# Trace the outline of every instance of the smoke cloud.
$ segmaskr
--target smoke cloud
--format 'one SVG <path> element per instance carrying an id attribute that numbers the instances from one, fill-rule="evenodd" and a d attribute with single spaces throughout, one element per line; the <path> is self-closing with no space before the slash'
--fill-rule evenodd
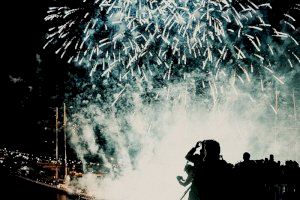
<path id="1" fill-rule="evenodd" d="M 112 100 L 120 98 L 108 111 L 96 103 L 89 103 L 72 115 L 72 123 L 78 126 L 70 129 L 70 140 L 78 155 L 85 164 L 86 175 L 78 182 L 82 187 L 86 187 L 91 194 L 100 199 L 126 199 L 130 200 L 145 199 L 179 199 L 186 189 L 177 183 L 176 175 L 184 175 L 185 155 L 197 141 L 207 139 L 214 139 L 220 142 L 222 155 L 225 160 L 234 164 L 242 159 L 242 154 L 246 151 L 252 155 L 252 159 L 263 159 L 273 153 L 276 160 L 295 160 L 299 162 L 299 145 L 297 141 L 300 129 L 296 127 L 297 108 L 293 105 L 299 105 L 298 94 L 286 86 L 277 90 L 266 88 L 263 93 L 253 95 L 250 91 L 237 89 L 238 87 L 228 87 L 216 97 L 217 101 L 213 104 L 211 91 L 201 97 L 197 96 L 189 83 L 172 84 L 167 88 L 157 90 L 156 100 L 149 103 L 142 98 L 142 94 L 124 91 L 120 97 L 118 91 Z M 99 178 L 93 173 L 89 173 L 89 162 L 96 157 L 100 164 L 97 170 L 106 174 Z M 119 106 L 126 106 L 122 109 L 114 109 Z M 129 93 L 132 98 L 128 98 Z"/>

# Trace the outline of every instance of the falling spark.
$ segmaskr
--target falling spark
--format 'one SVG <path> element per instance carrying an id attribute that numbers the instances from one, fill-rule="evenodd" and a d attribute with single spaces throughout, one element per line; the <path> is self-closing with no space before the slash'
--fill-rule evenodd
<path id="1" fill-rule="evenodd" d="M 296 58 L 299 63 L 300 63 L 300 60 L 298 56 L 294 54 L 296 53 L 292 52 L 293 56 Z"/>
<path id="2" fill-rule="evenodd" d="M 112 108 L 119 99 L 125 90 L 127 88 L 125 87 L 121 90 L 122 91 L 118 93 L 114 101 L 111 105 Z"/>
<path id="3" fill-rule="evenodd" d="M 283 85 L 284 83 L 282 80 L 273 74 L 273 76 L 277 81 Z"/>

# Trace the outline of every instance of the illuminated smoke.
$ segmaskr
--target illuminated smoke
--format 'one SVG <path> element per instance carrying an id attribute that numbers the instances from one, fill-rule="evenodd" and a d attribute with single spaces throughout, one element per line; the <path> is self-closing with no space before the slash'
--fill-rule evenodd
<path id="1" fill-rule="evenodd" d="M 125 114 L 117 111 L 105 113 L 98 105 L 91 104 L 84 107 L 73 116 L 74 123 L 78 123 L 80 129 L 70 131 L 71 141 L 81 158 L 88 155 L 97 156 L 103 163 L 102 172 L 111 171 L 103 179 L 97 178 L 92 174 L 88 174 L 81 180 L 80 184 L 87 185 L 90 192 L 99 198 L 118 199 L 165 199 L 180 198 L 184 191 L 183 187 L 176 182 L 176 175 L 184 174 L 183 169 L 185 162 L 184 156 L 187 152 L 197 141 L 209 138 L 215 139 L 221 143 L 221 153 L 226 161 L 233 163 L 242 160 L 242 153 L 246 151 L 251 153 L 253 159 L 262 159 L 273 153 L 278 160 L 294 159 L 299 161 L 299 144 L 295 143 L 300 128 L 291 129 L 297 123 L 292 116 L 287 115 L 293 113 L 286 109 L 291 105 L 279 107 L 280 112 L 276 115 L 268 105 L 271 99 L 263 95 L 259 100 L 251 101 L 247 94 L 240 91 L 238 96 L 234 91 L 228 91 L 226 101 L 211 110 L 201 101 L 194 100 L 191 93 L 186 94 L 186 84 L 173 85 L 174 90 L 170 91 L 169 98 L 174 100 L 167 100 L 166 97 L 152 104 L 145 103 L 137 94 L 134 100 L 135 107 Z M 107 141 L 96 146 L 100 136 Z M 120 170 L 114 171 L 114 165 L 120 165 Z M 292 96 L 288 93 L 286 100 L 291 101 Z M 185 94 L 187 99 L 183 98 Z"/>

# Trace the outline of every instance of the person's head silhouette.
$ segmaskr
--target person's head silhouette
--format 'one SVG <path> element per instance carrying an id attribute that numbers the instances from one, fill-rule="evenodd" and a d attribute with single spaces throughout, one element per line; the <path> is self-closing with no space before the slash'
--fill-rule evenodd
<path id="1" fill-rule="evenodd" d="M 274 160 L 274 155 L 272 154 L 270 154 L 269 159 L 269 161 L 273 162 Z"/>
<path id="2" fill-rule="evenodd" d="M 213 140 L 206 140 L 203 142 L 204 154 L 204 160 L 219 160 L 220 156 L 220 145 L 217 141 Z"/>
<path id="3" fill-rule="evenodd" d="M 250 159 L 250 153 L 246 152 L 243 154 L 243 160 L 245 161 L 249 161 Z"/>

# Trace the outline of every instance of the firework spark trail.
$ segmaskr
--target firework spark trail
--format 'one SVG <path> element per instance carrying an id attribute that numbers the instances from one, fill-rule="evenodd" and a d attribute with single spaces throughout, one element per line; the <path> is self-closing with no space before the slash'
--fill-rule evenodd
<path id="1" fill-rule="evenodd" d="M 109 77 L 109 73 L 117 73 L 121 77 L 120 81 L 127 81 L 128 75 L 148 81 L 154 75 L 158 75 L 164 80 L 170 81 L 173 73 L 181 72 L 181 79 L 187 64 L 193 68 L 198 69 L 197 65 L 193 64 L 193 61 L 203 61 L 203 67 L 212 77 L 216 78 L 215 83 L 219 83 L 217 72 L 223 69 L 230 76 L 233 71 L 244 73 L 237 76 L 242 79 L 250 80 L 249 70 L 252 74 L 251 65 L 263 66 L 278 59 L 278 54 L 272 49 L 273 43 L 276 38 L 293 41 L 295 45 L 299 45 L 298 40 L 288 33 L 279 31 L 267 24 L 265 17 L 261 14 L 260 9 L 271 9 L 270 3 L 257 5 L 250 1 L 244 4 L 238 3 L 241 9 L 233 7 L 229 1 L 181 1 L 171 0 L 158 2 L 134 1 L 104 0 L 106 1 L 82 1 L 82 8 L 56 7 L 50 7 L 45 20 L 60 24 L 56 27 L 50 28 L 44 48 L 54 43 L 62 44 L 55 52 L 62 58 L 68 56 L 68 62 L 75 62 L 89 66 L 93 69 L 98 65 L 102 65 L 102 77 Z M 290 14 L 285 14 L 285 24 L 293 30 L 295 20 Z M 286 60 L 286 65 L 292 66 L 297 55 L 293 53 L 292 58 Z M 152 66 L 152 70 L 143 64 L 155 62 L 157 66 Z M 264 74 L 264 67 L 255 69 Z M 282 82 L 274 74 L 274 81 Z M 267 44 L 263 41 L 272 41 Z M 272 35 L 268 34 L 272 31 Z"/>
<path id="2" fill-rule="evenodd" d="M 62 25 L 49 29 L 48 41 L 44 47 L 48 46 L 48 43 L 55 42 L 60 42 L 58 40 L 64 39 L 66 40 L 56 52 L 57 53 L 62 53 L 61 49 L 66 50 L 73 46 L 77 56 L 71 55 L 68 62 L 81 60 L 88 55 L 89 61 L 96 60 L 93 58 L 105 58 L 104 66 L 105 62 L 109 65 L 117 60 L 112 55 L 112 51 L 118 55 L 126 48 L 125 55 L 135 58 L 139 56 L 135 55 L 139 53 L 138 36 L 134 38 L 125 38 L 123 41 L 125 31 L 121 30 L 123 25 L 131 32 L 133 36 L 139 34 L 135 34 L 134 27 L 137 27 L 135 20 L 131 15 L 132 6 L 129 2 L 121 4 L 122 1 L 103 1 L 101 2 L 95 2 L 93 6 L 96 8 L 94 12 L 82 8 L 78 9 L 74 9 L 65 7 L 54 7 L 49 9 L 48 13 L 49 15 L 44 19 L 47 21 L 59 21 L 59 23 L 64 22 Z M 72 32 L 77 32 L 78 35 L 67 37 L 65 36 L 72 35 Z M 84 1 L 84 5 L 89 5 L 90 1 Z M 101 11 L 105 12 L 105 15 L 97 9 L 99 6 Z M 107 37 L 103 36 L 106 35 L 100 32 L 104 32 L 108 33 Z M 139 20 L 139 24 L 143 24 L 143 20 Z M 119 58 L 117 62 L 123 62 Z M 127 22 L 125 26 L 123 21 Z M 128 16 L 124 15 L 128 12 Z M 140 34 L 140 38 L 144 36 Z M 97 41 L 97 37 L 99 38 L 99 42 Z M 57 39 L 52 41 L 53 38 Z M 107 40 L 104 43 L 103 40 Z M 120 44 L 121 46 L 117 48 Z"/>

